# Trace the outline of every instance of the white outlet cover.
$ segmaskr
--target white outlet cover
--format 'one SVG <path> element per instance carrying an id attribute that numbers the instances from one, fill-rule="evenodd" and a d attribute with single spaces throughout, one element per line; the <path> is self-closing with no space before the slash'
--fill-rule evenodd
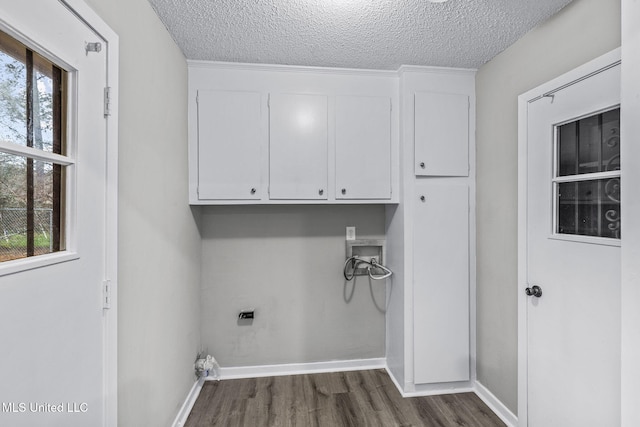
<path id="1" fill-rule="evenodd" d="M 354 226 L 347 226 L 346 229 L 346 240 L 348 241 L 357 239 L 356 238 L 356 227 Z"/>

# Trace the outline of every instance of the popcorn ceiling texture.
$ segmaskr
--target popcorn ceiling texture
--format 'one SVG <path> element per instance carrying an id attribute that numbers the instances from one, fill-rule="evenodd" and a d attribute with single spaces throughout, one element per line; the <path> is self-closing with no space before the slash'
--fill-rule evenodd
<path id="1" fill-rule="evenodd" d="M 532 28 L 545 21 L 572 0 L 451 0 L 445 3 L 432 3 L 427 0 L 149 0 L 188 59 L 311 66 L 380 69 L 397 69 L 401 64 L 477 68 L 513 43 Z"/>

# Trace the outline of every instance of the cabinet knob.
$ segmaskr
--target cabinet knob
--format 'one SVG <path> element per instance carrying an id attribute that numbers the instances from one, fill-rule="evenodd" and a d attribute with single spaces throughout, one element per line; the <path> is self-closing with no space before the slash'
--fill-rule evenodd
<path id="1" fill-rule="evenodd" d="M 344 196 L 346 194 L 346 190 L 344 187 L 341 191 L 341 192 Z"/>
<path id="2" fill-rule="evenodd" d="M 323 195 L 324 191 L 325 190 L 321 189 L 318 191 L 319 195 Z"/>
<path id="3" fill-rule="evenodd" d="M 257 191 L 256 188 L 251 188 L 250 192 L 252 195 L 256 194 Z"/>
<path id="4" fill-rule="evenodd" d="M 424 202 L 426 201 L 426 197 L 423 195 L 421 195 L 420 198 L 421 201 Z"/>
<path id="5" fill-rule="evenodd" d="M 424 162 L 420 162 L 419 166 L 423 169 L 425 169 L 425 164 Z"/>

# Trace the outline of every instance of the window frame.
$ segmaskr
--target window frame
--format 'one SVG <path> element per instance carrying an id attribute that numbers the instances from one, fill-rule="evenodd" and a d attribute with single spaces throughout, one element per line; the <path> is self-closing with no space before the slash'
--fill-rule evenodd
<path id="1" fill-rule="evenodd" d="M 552 126 L 553 137 L 552 174 L 550 181 L 551 185 L 551 230 L 550 239 L 565 241 L 621 247 L 621 238 L 592 236 L 564 233 L 558 233 L 559 211 L 559 185 L 563 183 L 575 183 L 615 178 L 621 181 L 621 168 L 615 171 L 597 172 L 567 175 L 559 176 L 559 141 L 560 127 L 564 125 L 621 108 L 620 103 L 612 106 L 595 111 L 557 123 Z"/>
<path id="2" fill-rule="evenodd" d="M 36 46 L 27 39 L 8 27 L 0 24 L 0 30 L 33 52 L 49 61 L 62 70 L 66 72 L 65 92 L 62 101 L 62 124 L 63 146 L 61 151 L 66 154 L 58 154 L 6 141 L 0 140 L 0 152 L 61 166 L 64 170 L 60 191 L 60 197 L 64 202 L 61 207 L 60 240 L 65 242 L 64 248 L 58 251 L 0 262 L 0 276 L 4 276 L 73 260 L 80 258 L 77 248 L 75 234 L 76 212 L 76 160 L 77 146 L 75 128 L 77 121 L 77 103 L 75 102 L 77 94 L 77 71 L 64 61 L 49 52 Z"/>

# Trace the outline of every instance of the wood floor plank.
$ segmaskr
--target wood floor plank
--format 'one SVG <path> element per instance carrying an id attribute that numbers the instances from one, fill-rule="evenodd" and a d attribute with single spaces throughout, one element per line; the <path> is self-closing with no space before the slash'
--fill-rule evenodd
<path id="1" fill-rule="evenodd" d="M 391 427 L 395 426 L 450 427 L 503 427 L 504 423 L 473 393 L 466 393 L 403 399 L 385 370 L 360 371 L 248 379 L 205 382 L 202 390 L 185 425 L 189 427 L 230 426 L 265 427 L 271 426 L 296 427 Z"/>

